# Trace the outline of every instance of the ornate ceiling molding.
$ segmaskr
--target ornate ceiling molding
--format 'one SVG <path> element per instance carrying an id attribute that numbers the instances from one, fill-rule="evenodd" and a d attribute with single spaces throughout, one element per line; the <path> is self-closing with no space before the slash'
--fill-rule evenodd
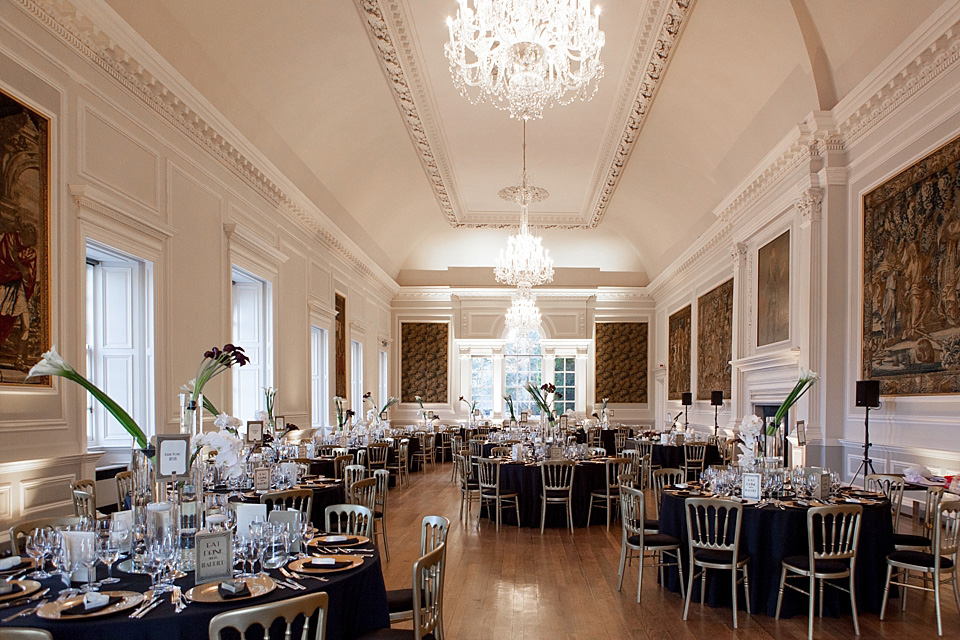
<path id="1" fill-rule="evenodd" d="M 443 214 L 453 227 L 480 228 L 505 228 L 517 225 L 517 214 L 467 211 L 458 195 L 449 155 L 432 111 L 429 93 L 419 67 L 415 41 L 406 25 L 409 20 L 400 0 L 356 0 L 356 4 L 402 115 Z M 592 229 L 599 225 L 615 190 L 663 77 L 670 57 L 695 0 L 649 0 L 646 4 L 623 92 L 599 157 L 605 159 L 598 164 L 583 211 L 578 214 L 531 214 L 531 223 L 539 228 Z"/>
<path id="2" fill-rule="evenodd" d="M 197 99 L 175 88 L 178 80 L 159 76 L 165 75 L 162 65 L 152 65 L 157 73 L 153 73 L 144 66 L 152 61 L 137 59 L 104 30 L 104 25 L 95 23 L 90 9 L 81 10 L 66 0 L 13 0 L 28 14 L 123 87 L 171 125 L 197 144 L 275 207 L 281 213 L 307 231 L 312 237 L 335 253 L 364 277 L 372 281 L 389 297 L 398 289 L 396 283 L 378 268 L 370 266 L 372 262 L 360 249 L 344 239 L 344 234 L 331 223 L 302 194 L 290 195 L 290 187 L 285 188 L 278 184 L 276 170 L 263 158 L 251 159 L 240 147 L 256 150 L 248 141 L 239 139 L 237 132 L 231 131 L 229 139 L 220 131 L 230 131 L 229 124 L 216 117 L 215 110 L 204 105 L 199 108 L 186 103 Z M 199 110 L 204 110 L 215 115 L 204 117 Z"/>

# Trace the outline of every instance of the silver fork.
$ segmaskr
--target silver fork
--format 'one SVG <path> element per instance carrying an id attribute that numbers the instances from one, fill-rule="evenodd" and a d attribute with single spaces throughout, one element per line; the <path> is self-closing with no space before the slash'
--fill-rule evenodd
<path id="1" fill-rule="evenodd" d="M 175 613 L 181 613 L 186 607 L 186 603 L 181 590 L 180 586 L 174 586 L 171 592 L 171 602 L 175 607 Z"/>
<path id="2" fill-rule="evenodd" d="M 47 603 L 46 599 L 41 600 L 35 605 L 2 619 L 2 622 L 9 622 L 20 617 L 26 616 L 34 613 L 42 606 Z"/>

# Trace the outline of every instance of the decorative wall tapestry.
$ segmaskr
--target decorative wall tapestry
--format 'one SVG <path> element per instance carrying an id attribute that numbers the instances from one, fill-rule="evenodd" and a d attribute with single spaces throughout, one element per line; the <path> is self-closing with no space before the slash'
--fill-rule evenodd
<path id="1" fill-rule="evenodd" d="M 595 339 L 596 395 L 595 402 L 600 403 L 604 397 L 613 403 L 647 403 L 648 351 L 648 323 L 596 323 Z"/>
<path id="2" fill-rule="evenodd" d="M 731 279 L 698 298 L 698 363 L 697 400 L 710 400 L 712 390 L 723 390 L 723 398 L 731 398 L 732 319 L 733 311 L 733 280 Z"/>
<path id="3" fill-rule="evenodd" d="M 669 350 L 668 361 L 668 400 L 681 400 L 681 394 L 691 390 L 691 323 L 692 317 L 691 306 L 689 305 L 669 316 L 668 339 Z"/>
<path id="4" fill-rule="evenodd" d="M 346 307 L 345 298 L 339 294 L 335 294 L 335 309 L 336 313 L 335 326 L 335 395 L 343 398 L 347 398 L 346 369 Z"/>
<path id="5" fill-rule="evenodd" d="M 757 321 L 757 347 L 789 339 L 789 316 L 790 232 L 787 231 L 758 250 L 758 298 Z"/>
<path id="6" fill-rule="evenodd" d="M 927 394 L 960 392 L 960 137 L 925 157 L 864 196 L 863 298 L 862 370 L 864 379 L 879 379 L 881 394 Z"/>
<path id="7" fill-rule="evenodd" d="M 401 402 L 416 402 L 415 396 L 420 395 L 424 403 L 448 403 L 448 325 L 444 323 L 401 323 Z"/>
<path id="8" fill-rule="evenodd" d="M 48 119 L 4 93 L 0 91 L 0 384 L 51 386 L 50 376 L 26 379 L 28 371 L 50 347 L 50 322 L 49 225 L 48 196 L 49 184 Z"/>

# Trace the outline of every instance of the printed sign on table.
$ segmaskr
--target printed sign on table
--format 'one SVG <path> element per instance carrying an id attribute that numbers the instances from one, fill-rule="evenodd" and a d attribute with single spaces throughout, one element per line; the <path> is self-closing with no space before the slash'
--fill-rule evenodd
<path id="1" fill-rule="evenodd" d="M 172 481 L 176 478 L 185 479 L 188 473 L 190 459 L 189 450 L 190 435 L 186 434 L 156 435 L 156 455 L 155 460 L 156 480 L 163 482 Z"/>
<path id="2" fill-rule="evenodd" d="M 749 500 L 760 500 L 762 497 L 762 476 L 758 473 L 744 473 L 741 477 L 741 492 L 742 498 Z"/>
<path id="3" fill-rule="evenodd" d="M 195 578 L 196 584 L 232 579 L 234 561 L 233 554 L 232 533 L 228 531 L 224 532 L 204 532 L 196 533 L 195 540 L 196 559 Z"/>

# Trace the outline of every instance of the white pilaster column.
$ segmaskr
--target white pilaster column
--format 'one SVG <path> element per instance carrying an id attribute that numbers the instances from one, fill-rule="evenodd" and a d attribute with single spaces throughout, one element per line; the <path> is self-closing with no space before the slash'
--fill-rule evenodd
<path id="1" fill-rule="evenodd" d="M 751 307 L 749 299 L 749 289 L 746 285 L 748 254 L 748 249 L 746 243 L 738 242 L 729 249 L 732 260 L 733 284 L 733 302 L 731 353 L 731 357 L 734 362 L 748 354 L 747 345 L 749 339 L 747 332 L 747 323 L 751 313 Z M 729 401 L 730 414 L 728 424 L 731 429 L 735 427 L 739 417 L 752 412 L 750 407 L 742 406 L 741 401 L 745 403 L 749 400 L 742 397 L 743 382 L 741 373 L 733 367 L 731 385 L 731 397 Z"/>

